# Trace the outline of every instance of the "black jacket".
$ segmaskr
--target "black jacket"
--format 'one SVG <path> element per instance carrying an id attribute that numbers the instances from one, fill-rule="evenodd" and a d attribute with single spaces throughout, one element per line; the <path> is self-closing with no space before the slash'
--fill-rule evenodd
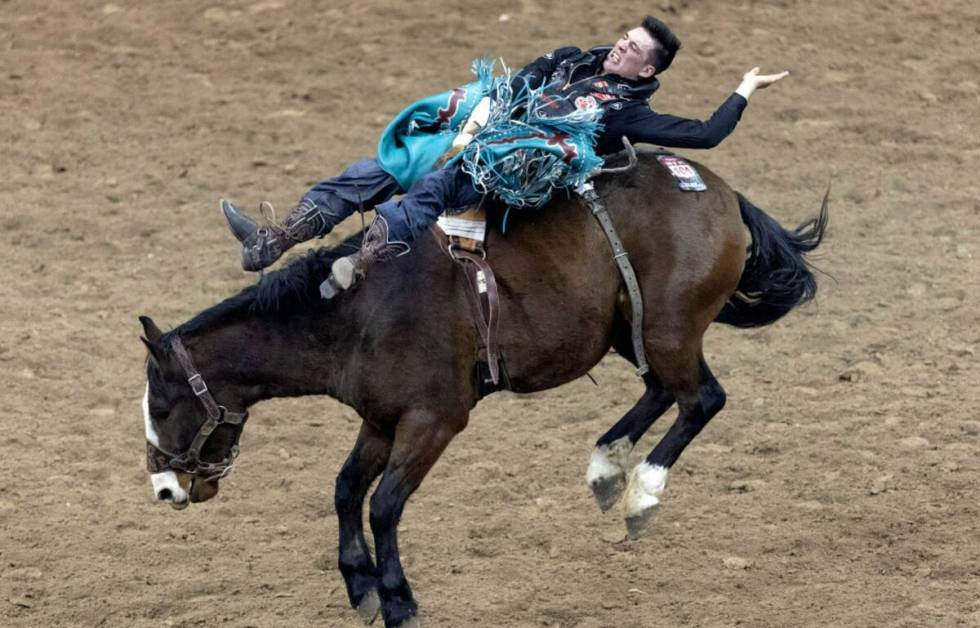
<path id="1" fill-rule="evenodd" d="M 522 69 L 515 80 L 515 90 L 521 81 L 526 80 L 529 87 L 536 88 L 544 84 L 550 84 L 546 91 L 553 90 L 563 98 L 558 99 L 576 106 L 579 99 L 593 99 L 604 109 L 602 120 L 603 130 L 597 138 L 596 151 L 601 155 L 618 152 L 623 148 L 621 139 L 624 135 L 633 143 L 647 143 L 680 148 L 711 148 L 719 144 L 736 126 L 747 103 L 744 97 L 733 92 L 706 122 L 656 112 L 650 109 L 649 98 L 660 85 L 656 78 L 635 81 L 612 74 L 602 74 L 602 65 L 612 46 L 602 46 L 585 51 L 572 47 L 560 48 L 539 58 Z"/>

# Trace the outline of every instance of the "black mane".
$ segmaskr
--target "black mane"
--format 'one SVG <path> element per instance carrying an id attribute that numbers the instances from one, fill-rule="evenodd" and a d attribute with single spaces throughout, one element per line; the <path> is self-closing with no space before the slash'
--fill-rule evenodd
<path id="1" fill-rule="evenodd" d="M 323 247 L 311 250 L 304 255 L 296 258 L 283 268 L 264 275 L 256 284 L 247 287 L 237 294 L 201 312 L 169 333 L 189 333 L 200 331 L 216 321 L 225 319 L 230 316 L 258 316 L 268 318 L 278 318 L 301 311 L 309 312 L 320 302 L 319 285 L 329 274 L 334 261 L 359 249 L 363 236 L 363 232 L 358 232 L 334 247 Z"/>

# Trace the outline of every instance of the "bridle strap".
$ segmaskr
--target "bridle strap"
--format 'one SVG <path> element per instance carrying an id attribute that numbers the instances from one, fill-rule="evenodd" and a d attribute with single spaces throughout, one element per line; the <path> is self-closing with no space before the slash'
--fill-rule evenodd
<path id="1" fill-rule="evenodd" d="M 240 424 L 247 417 L 247 413 L 237 413 L 229 411 L 225 407 L 218 404 L 211 394 L 203 378 L 198 371 L 189 353 L 178 336 L 175 336 L 172 343 L 173 351 L 184 371 L 191 389 L 205 407 L 209 419 L 214 419 L 218 424 L 223 423 Z"/>
<path id="2" fill-rule="evenodd" d="M 185 452 L 181 454 L 173 454 L 157 448 L 160 452 L 171 456 L 170 466 L 191 472 L 201 469 L 223 473 L 230 468 L 238 452 L 237 442 L 233 447 L 227 458 L 218 463 L 208 463 L 200 460 L 200 453 L 207 440 L 217 427 L 223 424 L 241 425 L 249 417 L 247 412 L 230 412 L 226 407 L 218 404 L 210 392 L 203 378 L 195 366 L 189 353 L 179 337 L 175 336 L 171 344 L 174 353 L 194 394 L 200 401 L 206 410 L 207 418 Z"/>

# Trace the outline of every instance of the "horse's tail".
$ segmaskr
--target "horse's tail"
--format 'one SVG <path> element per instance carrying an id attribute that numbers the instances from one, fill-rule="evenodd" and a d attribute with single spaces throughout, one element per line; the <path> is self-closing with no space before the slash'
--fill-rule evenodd
<path id="1" fill-rule="evenodd" d="M 795 307 L 814 299 L 817 289 L 817 283 L 805 254 L 815 249 L 822 242 L 828 223 L 829 188 L 818 215 L 800 225 L 793 231 L 786 230 L 778 222 L 737 192 L 742 220 L 751 234 L 751 244 L 748 251 L 749 255 L 735 293 L 726 303 L 715 321 L 743 328 L 764 326 L 779 319 Z"/>

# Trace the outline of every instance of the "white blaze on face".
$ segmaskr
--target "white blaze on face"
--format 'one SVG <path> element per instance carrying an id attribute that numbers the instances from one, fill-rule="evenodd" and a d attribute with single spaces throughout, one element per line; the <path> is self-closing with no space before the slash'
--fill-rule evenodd
<path id="1" fill-rule="evenodd" d="M 605 445 L 597 446 L 592 453 L 586 476 L 587 484 L 592 485 L 599 481 L 624 475 L 628 464 L 628 459 L 633 446 L 628 435 Z"/>
<path id="2" fill-rule="evenodd" d="M 668 471 L 666 467 L 643 462 L 635 467 L 629 475 L 623 506 L 625 517 L 638 516 L 659 505 L 662 494 L 665 490 Z"/>
<path id="3" fill-rule="evenodd" d="M 155 497 L 180 507 L 189 503 L 189 496 L 187 492 L 181 485 L 175 472 L 170 471 L 151 474 L 151 482 Z M 144 417 L 145 437 L 154 447 L 159 447 L 159 438 L 154 428 L 150 417 L 148 400 L 149 392 L 149 384 L 147 383 L 142 401 L 142 409 Z"/>
<path id="4" fill-rule="evenodd" d="M 149 391 L 149 384 L 147 383 L 142 401 L 142 407 L 144 419 L 145 432 L 145 436 L 148 442 L 149 442 L 159 449 L 159 438 L 152 424 L 149 411 L 148 399 Z"/>

